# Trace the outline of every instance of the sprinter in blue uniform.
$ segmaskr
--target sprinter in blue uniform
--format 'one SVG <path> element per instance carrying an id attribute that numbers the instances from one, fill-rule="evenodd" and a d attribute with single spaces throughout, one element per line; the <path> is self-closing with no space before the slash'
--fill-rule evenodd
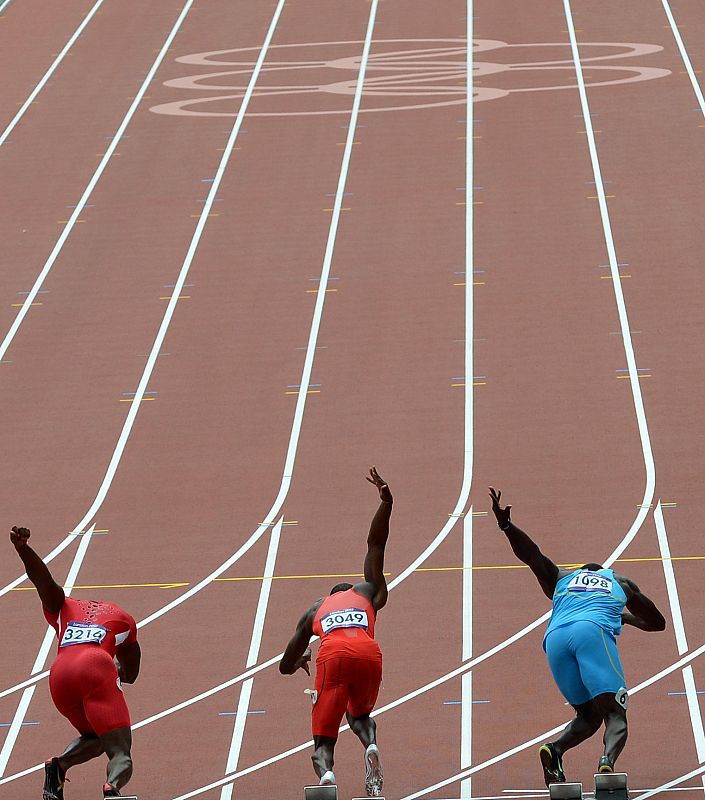
<path id="1" fill-rule="evenodd" d="M 556 741 L 543 744 L 539 751 L 546 784 L 565 782 L 562 761 L 562 754 L 595 734 L 604 723 L 604 752 L 598 763 L 598 772 L 613 772 L 615 762 L 625 745 L 628 733 L 626 716 L 628 692 L 615 640 L 623 625 L 628 624 L 646 631 L 663 631 L 666 625 L 664 617 L 650 599 L 644 595 L 633 581 L 593 562 L 575 570 L 562 569 L 541 552 L 528 535 L 510 521 L 511 506 L 500 507 L 501 492 L 490 487 L 493 509 L 499 528 L 505 533 L 515 555 L 532 570 L 545 594 L 553 601 L 553 612 L 543 640 L 543 645 L 553 677 L 560 691 L 576 711 L 576 717 L 566 727 Z"/>

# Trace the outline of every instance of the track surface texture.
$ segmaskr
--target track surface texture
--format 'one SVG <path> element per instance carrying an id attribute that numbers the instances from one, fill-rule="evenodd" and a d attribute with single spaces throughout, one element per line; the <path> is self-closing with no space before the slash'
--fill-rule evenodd
<path id="1" fill-rule="evenodd" d="M 629 742 L 619 765 L 629 773 L 633 797 L 702 797 L 705 745 L 701 712 L 705 691 L 703 549 L 698 510 L 705 499 L 703 209 L 705 18 L 695 0 L 238 0 L 0 1 L 0 352 L 3 525 L 29 525 L 36 548 L 76 596 L 116 601 L 142 622 L 143 674 L 126 692 L 134 723 L 135 776 L 129 788 L 145 800 L 294 797 L 311 781 L 308 677 L 281 677 L 275 665 L 301 612 L 341 577 L 359 574 L 376 493 L 362 478 L 372 463 L 390 483 L 396 499 L 386 565 L 394 588 L 377 624 L 385 661 L 378 720 L 388 799 L 545 796 L 535 749 L 571 716 L 550 678 L 540 643 L 548 604 L 528 570 L 516 564 L 488 509 L 487 485 L 500 486 L 516 520 L 558 564 L 612 560 L 664 609 L 669 628 L 656 636 L 628 628 L 619 642 L 631 689 Z M 40 797 L 40 764 L 72 738 L 70 726 L 53 710 L 44 673 L 54 658 L 38 603 L 8 542 L 0 563 L 3 650 L 0 654 L 0 796 L 22 800 Z M 364 793 L 361 748 L 350 732 L 343 732 L 335 755 L 341 799 Z M 565 757 L 567 776 L 589 785 L 602 745 L 597 737 Z M 104 762 L 73 769 L 66 800 L 99 797 Z"/>

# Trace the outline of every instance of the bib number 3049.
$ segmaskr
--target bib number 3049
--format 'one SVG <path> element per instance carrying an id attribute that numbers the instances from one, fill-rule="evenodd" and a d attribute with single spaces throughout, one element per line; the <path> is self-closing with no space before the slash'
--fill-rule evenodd
<path id="1" fill-rule="evenodd" d="M 322 632 L 326 634 L 335 629 L 339 628 L 358 627 L 368 629 L 368 619 L 366 611 L 360 609 L 351 608 L 330 612 L 321 619 Z"/>
<path id="2" fill-rule="evenodd" d="M 93 643 L 100 644 L 104 639 L 107 633 L 107 629 L 105 627 L 91 623 L 72 621 L 68 623 L 60 642 L 60 647 L 64 647 L 78 644 Z"/>
<path id="3" fill-rule="evenodd" d="M 596 572 L 584 570 L 576 573 L 569 582 L 567 589 L 570 592 L 597 592 L 611 594 L 612 590 L 612 582 L 611 578 Z"/>

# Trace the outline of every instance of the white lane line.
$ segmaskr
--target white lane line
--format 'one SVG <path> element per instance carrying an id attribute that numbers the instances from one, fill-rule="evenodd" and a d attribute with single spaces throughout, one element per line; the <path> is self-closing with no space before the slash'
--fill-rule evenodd
<path id="1" fill-rule="evenodd" d="M 673 35 L 675 39 L 691 83 L 692 87 L 701 110 L 705 117 L 705 98 L 698 82 L 697 77 L 689 57 L 683 40 L 669 4 L 668 0 L 662 0 L 662 4 L 670 25 Z"/>
<path id="2" fill-rule="evenodd" d="M 118 467 L 122 455 L 160 351 L 201 238 L 231 155 L 265 58 L 286 0 L 279 0 L 270 24 L 265 41 L 254 68 L 220 162 L 197 224 L 185 258 L 180 271 L 139 383 L 105 477 L 95 501 L 75 530 L 81 530 L 88 521 L 94 517 L 106 496 Z M 91 536 L 86 534 L 81 542 L 80 547 L 86 546 Z M 75 584 L 77 575 L 72 572 L 69 578 L 71 587 Z M 184 18 L 187 9 L 183 10 L 180 20 Z"/>
<path id="3" fill-rule="evenodd" d="M 472 567 L 473 563 L 472 544 L 472 506 L 464 521 L 463 552 L 463 563 L 462 616 L 463 622 L 462 645 L 462 661 L 469 661 L 472 657 L 472 644 L 473 608 L 472 586 L 473 582 Z M 461 726 L 460 749 L 460 769 L 466 769 L 472 765 L 472 672 L 468 671 L 461 678 Z M 461 782 L 460 793 L 461 800 L 467 800 L 472 797 L 472 778 L 466 778 Z"/>
<path id="4" fill-rule="evenodd" d="M 528 741 L 423 790 L 403 798 L 401 800 L 411 800 L 470 776 L 511 756 L 535 744 L 545 740 L 565 727 L 567 721 L 552 729 L 544 732 Z M 309 740 L 220 780 L 178 797 L 173 800 L 185 800 L 226 783 L 253 773 L 307 749 L 314 743 Z M 694 660 L 705 652 L 705 643 L 691 653 L 642 682 L 631 691 L 632 695 L 636 694 Z M 376 717 L 415 696 L 442 683 L 445 679 L 441 679 L 418 690 L 373 712 L 372 716 Z M 349 729 L 349 725 L 342 725 L 339 730 L 341 733 Z M 16 776 L 12 776 L 4 781 L 0 779 L 0 785 Z M 33 769 L 41 769 L 40 764 Z"/>
<path id="5" fill-rule="evenodd" d="M 679 655 L 683 655 L 688 650 L 688 646 L 674 570 L 661 503 L 660 499 L 654 510 L 654 517 L 664 573 L 677 647 Z M 705 735 L 693 673 L 692 666 L 688 665 L 683 670 L 684 685 L 697 757 L 700 764 L 705 763 Z M 705 777 L 703 786 L 705 790 Z"/>
<path id="6" fill-rule="evenodd" d="M 246 662 L 246 667 L 251 669 L 257 662 L 259 654 L 273 577 L 275 572 L 276 560 L 283 521 L 283 516 L 272 529 L 264 570 L 262 583 L 253 628 L 253 632 Z M 226 774 L 236 771 L 238 764 L 247 719 L 247 715 L 254 679 L 250 677 L 242 686 L 235 719 L 233 733 L 225 770 Z M 221 800 L 231 800 L 233 791 L 233 784 L 228 784 L 221 789 Z"/>
<path id="7" fill-rule="evenodd" d="M 562 730 L 568 722 L 567 720 L 559 725 L 534 737 L 533 738 L 483 762 L 424 789 L 420 790 L 401 799 L 402 800 L 414 800 L 473 774 L 477 772 L 502 761 L 536 744 L 551 739 L 549 738 Z M 689 664 L 705 652 L 705 643 L 695 650 L 646 679 L 630 690 L 630 697 L 637 694 L 667 676 Z M 688 775 L 700 774 L 705 771 L 705 766 Z"/>
<path id="8" fill-rule="evenodd" d="M 4 144 L 9 135 L 19 122 L 63 60 L 102 4 L 105 0 L 98 0 L 78 27 L 67 43 L 58 55 L 17 113 L 0 136 L 0 147 Z M 1 13 L 4 6 L 0 6 Z"/>
<path id="9" fill-rule="evenodd" d="M 124 132 L 135 113 L 143 97 L 157 70 L 163 61 L 194 1 L 187 0 L 177 20 L 148 73 L 128 111 L 113 138 L 107 150 L 61 234 L 44 266 L 18 312 L 8 332 L 0 345 L 0 360 L 4 359 L 6 353 L 25 317 L 53 266 L 87 202 L 110 160 Z M 66 549 L 75 537 L 75 533 L 82 531 L 84 526 L 89 523 L 103 501 L 114 475 L 114 470 L 117 466 L 142 398 L 140 396 L 131 404 L 127 419 L 104 479 L 96 498 L 81 524 L 44 558 L 45 563 L 51 562 L 54 558 Z M 0 598 L 27 579 L 24 574 L 0 590 Z"/>
<path id="10" fill-rule="evenodd" d="M 2 13 L 12 0 L 4 0 L 4 2 L 0 3 L 0 13 Z"/>
<path id="11" fill-rule="evenodd" d="M 472 403 L 473 399 L 474 354 L 472 345 L 474 340 L 474 297 L 473 293 L 474 255 L 474 26 L 474 0 L 467 0 L 466 9 L 466 142 L 465 189 L 466 225 L 465 238 L 466 242 L 465 269 L 466 274 L 465 369 L 466 403 L 470 404 L 466 409 L 465 479 L 470 482 L 472 478 L 473 452 L 473 435 L 474 420 Z M 472 506 L 470 506 L 463 521 L 463 561 L 462 602 L 462 657 L 463 663 L 471 659 L 473 650 L 472 566 L 473 562 L 472 545 Z M 472 765 L 472 673 L 469 671 L 461 677 L 461 713 L 460 768 L 464 769 Z M 468 778 L 461 783 L 460 794 L 462 799 L 472 798 L 472 779 Z"/>
<path id="12" fill-rule="evenodd" d="M 654 496 L 656 473 L 632 340 L 622 286 L 604 186 L 587 95 L 571 9 L 570 0 L 563 0 L 566 19 L 584 123 L 598 201 L 604 236 L 607 249 L 614 293 L 617 306 L 621 332 L 643 455 L 646 474 L 646 480 L 643 499 L 637 516 L 630 530 L 605 564 L 611 564 L 627 547 L 638 531 L 647 515 Z"/>
<path id="13" fill-rule="evenodd" d="M 0 776 L 4 775 L 5 771 L 18 737 L 36 687 L 32 686 L 24 690 L 0 752 Z M 95 526 L 94 524 L 81 539 L 67 577 L 67 585 L 72 586 L 76 579 L 79 570 L 87 551 Z M 43 668 L 50 649 L 55 639 L 55 633 L 52 627 L 48 627 L 32 671 L 33 675 Z M 72 589 L 66 589 L 65 594 L 70 595 Z"/>
<path id="14" fill-rule="evenodd" d="M 692 771 L 659 786 L 649 790 L 642 794 L 637 796 L 634 800 L 645 800 L 662 792 L 672 790 L 681 783 L 694 777 L 700 776 L 704 776 L 705 772 L 705 766 L 701 766 Z M 691 790 L 695 787 L 687 787 Z"/>

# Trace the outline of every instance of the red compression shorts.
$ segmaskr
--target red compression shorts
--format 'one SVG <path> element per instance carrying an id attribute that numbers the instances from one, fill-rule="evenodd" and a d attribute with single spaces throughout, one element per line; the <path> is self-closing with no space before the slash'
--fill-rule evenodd
<path id="1" fill-rule="evenodd" d="M 373 709 L 378 696 L 382 675 L 382 660 L 361 659 L 348 656 L 336 656 L 317 665 L 315 686 L 317 697 L 312 713 L 312 731 L 314 736 L 324 736 L 337 739 L 339 726 L 347 709 L 353 717 L 360 717 L 370 713 Z"/>
<path id="2" fill-rule="evenodd" d="M 113 660 L 107 652 L 96 645 L 86 644 L 62 648 L 51 669 L 49 684 L 52 698 L 57 710 L 82 734 L 95 734 L 99 736 L 122 727 L 131 727 L 130 715 L 122 692 L 119 687 L 117 671 Z"/>

